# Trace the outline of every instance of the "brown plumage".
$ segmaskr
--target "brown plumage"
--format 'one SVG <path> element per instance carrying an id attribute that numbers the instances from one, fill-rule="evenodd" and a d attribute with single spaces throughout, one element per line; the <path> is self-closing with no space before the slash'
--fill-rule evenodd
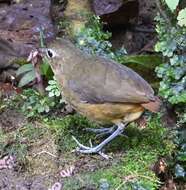
<path id="1" fill-rule="evenodd" d="M 118 126 L 111 136 L 110 136 L 98 146 L 92 148 L 83 146 L 75 139 L 80 147 L 78 152 L 91 153 L 100 152 L 103 146 L 122 132 L 125 126 L 129 123 L 139 118 L 145 109 L 155 112 L 159 111 L 160 103 L 159 99 L 155 97 L 154 92 L 150 85 L 141 77 L 131 69 L 113 61 L 102 57 L 95 56 L 84 53 L 77 48 L 69 40 L 61 39 L 52 43 L 51 43 L 45 51 L 49 59 L 50 64 L 57 80 L 61 86 L 63 93 L 70 104 L 81 114 L 99 123 L 108 124 L 112 123 Z"/>

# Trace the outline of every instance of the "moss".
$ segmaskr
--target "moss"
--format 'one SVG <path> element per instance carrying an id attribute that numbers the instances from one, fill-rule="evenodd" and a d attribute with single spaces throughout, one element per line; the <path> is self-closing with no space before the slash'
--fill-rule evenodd
<path id="1" fill-rule="evenodd" d="M 71 150 L 76 147 L 76 143 L 73 141 L 72 136 L 72 135 L 77 137 L 82 143 L 86 143 L 91 137 L 91 135 L 85 132 L 84 128 L 89 128 L 98 126 L 92 122 L 87 120 L 87 119 L 77 114 L 73 115 L 69 115 L 61 119 L 55 119 L 47 123 L 49 128 L 55 133 L 56 138 L 56 142 L 58 146 L 58 150 L 61 151 L 66 151 Z"/>
<path id="2" fill-rule="evenodd" d="M 149 119 L 147 127 L 143 129 L 139 129 L 136 124 L 132 124 L 126 128 L 125 133 L 124 131 L 125 136 L 120 136 L 114 139 L 107 147 L 107 152 L 109 151 L 113 152 L 118 151 L 129 151 L 133 149 L 135 150 L 146 150 L 155 151 L 155 153 L 162 156 L 166 155 L 170 155 L 175 147 L 172 141 L 169 137 L 169 130 L 163 126 L 160 116 L 153 116 Z M 71 149 L 74 145 L 74 143 L 69 143 L 69 141 L 73 142 L 71 136 L 76 136 L 81 141 L 85 143 L 92 137 L 98 143 L 102 141 L 105 137 L 98 139 L 95 138 L 95 134 L 85 131 L 85 128 L 101 128 L 98 125 L 77 114 L 74 115 L 69 115 L 63 118 L 59 119 L 50 120 L 47 124 L 50 130 L 52 130 L 55 134 L 57 139 L 56 143 L 61 143 L 65 143 L 67 149 Z"/>
<path id="3" fill-rule="evenodd" d="M 107 153 L 112 152 L 113 159 L 119 161 L 117 162 L 113 161 L 111 165 L 105 168 L 100 168 L 93 172 L 83 172 L 68 179 L 64 183 L 64 189 L 78 189 L 86 187 L 87 188 L 98 188 L 100 185 L 100 179 L 106 179 L 106 180 L 110 187 L 110 189 L 134 189 L 139 186 L 139 187 L 152 190 L 157 188 L 159 184 L 159 180 L 151 169 L 153 165 L 157 160 L 158 158 L 166 156 L 171 155 L 175 147 L 172 141 L 169 137 L 169 133 L 168 129 L 164 128 L 160 118 L 160 116 L 154 116 L 149 119 L 147 127 L 144 129 L 140 129 L 135 125 L 131 125 L 127 128 L 125 134 L 129 137 L 119 137 L 114 140 L 106 147 Z M 93 123 L 82 117 L 78 115 L 74 115 L 72 116 L 68 116 L 63 119 L 56 119 L 50 122 L 49 128 L 56 134 L 56 142 L 60 151 L 63 151 L 63 157 L 71 150 L 77 146 L 73 141 L 71 137 L 72 135 L 77 136 L 79 140 L 83 143 L 87 143 L 90 138 L 96 137 L 90 133 L 84 131 L 83 129 L 87 127 L 98 127 Z M 99 142 L 104 139 L 100 139 L 95 141 L 97 143 Z M 98 162 L 103 162 L 103 161 L 98 158 Z"/>
<path id="4" fill-rule="evenodd" d="M 38 139 L 42 138 L 42 135 L 45 134 L 46 129 L 41 127 L 39 127 L 36 125 L 30 124 L 28 124 L 12 132 L 8 133 L 6 133 L 2 131 L 0 131 L 0 157 L 1 157 L 7 154 L 12 155 L 14 155 L 20 166 L 22 168 L 26 165 L 27 161 L 27 155 L 29 151 L 30 146 L 34 143 L 36 139 Z"/>
<path id="5" fill-rule="evenodd" d="M 36 123 L 27 125 L 13 132 L 9 133 L 0 132 L 0 152 L 1 156 L 10 153 L 15 155 L 21 163 L 25 164 L 29 161 L 26 159 L 31 151 L 31 147 L 35 146 L 36 143 L 43 139 L 47 138 L 49 133 L 55 140 L 56 147 L 61 156 L 65 161 L 59 158 L 59 165 L 62 166 L 63 162 L 67 164 L 82 162 L 82 157 L 89 160 L 87 164 L 90 168 L 83 167 L 73 176 L 63 180 L 64 189 L 70 189 L 75 190 L 83 188 L 86 189 L 100 189 L 103 184 L 103 180 L 109 187 L 109 189 L 125 189 L 130 190 L 137 189 L 156 190 L 159 184 L 159 180 L 155 175 L 151 168 L 158 158 L 171 155 L 174 150 L 175 146 L 169 136 L 170 135 L 169 130 L 163 127 L 160 116 L 151 116 L 145 129 L 140 129 L 134 124 L 132 124 L 126 128 L 125 134 L 128 137 L 122 136 L 118 137 L 105 147 L 107 153 L 113 156 L 113 160 L 109 160 L 109 164 L 103 164 L 105 161 L 98 155 L 93 156 L 87 155 L 74 156 L 71 152 L 77 145 L 72 139 L 72 135 L 76 136 L 83 144 L 89 143 L 89 139 L 93 139 L 95 144 L 100 142 L 105 138 L 96 139 L 94 134 L 86 132 L 84 129 L 88 127 L 99 128 L 96 124 L 77 114 L 75 115 L 69 115 L 63 118 L 54 118 L 56 119 L 49 118 L 45 125 Z M 96 159 L 94 164 L 98 166 L 93 169 L 91 168 L 92 160 Z"/>
<path id="6" fill-rule="evenodd" d="M 85 27 L 85 23 L 86 23 L 88 19 L 87 14 L 88 14 L 92 13 L 91 6 L 89 0 L 83 0 L 85 1 L 77 0 L 70 0 L 72 1 L 68 1 L 68 3 L 64 12 L 64 14 L 66 18 L 69 22 L 69 24 L 67 28 L 64 29 L 67 31 L 65 31 L 69 36 L 73 38 L 81 29 Z"/>

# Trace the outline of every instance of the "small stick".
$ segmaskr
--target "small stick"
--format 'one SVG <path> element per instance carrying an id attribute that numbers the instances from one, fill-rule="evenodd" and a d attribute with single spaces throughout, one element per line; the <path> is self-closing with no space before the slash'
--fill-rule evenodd
<path id="1" fill-rule="evenodd" d="M 40 152 L 33 155 L 33 157 L 35 157 L 42 154 L 47 154 L 53 157 L 57 158 L 57 156 L 47 151 L 44 150 Z"/>

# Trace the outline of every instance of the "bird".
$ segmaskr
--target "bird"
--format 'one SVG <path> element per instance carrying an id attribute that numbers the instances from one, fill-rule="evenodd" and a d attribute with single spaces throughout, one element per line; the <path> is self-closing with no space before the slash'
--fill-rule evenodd
<path id="1" fill-rule="evenodd" d="M 76 151 L 87 154 L 96 153 L 103 154 L 102 148 L 115 138 L 123 133 L 128 124 L 138 119 L 146 109 L 152 112 L 157 112 L 160 110 L 161 102 L 159 98 L 155 95 L 153 90 L 149 84 L 141 76 L 131 69 L 121 64 L 107 58 L 86 53 L 79 49 L 71 40 L 61 38 L 51 42 L 46 48 L 42 49 L 42 53 L 47 57 L 49 63 L 54 73 L 54 75 L 67 102 L 80 114 L 101 125 L 112 125 L 114 127 L 97 129 L 92 129 L 92 131 L 110 134 L 108 137 L 99 144 L 94 146 L 86 146 L 82 144 L 74 137 L 73 138 L 78 145 Z"/>

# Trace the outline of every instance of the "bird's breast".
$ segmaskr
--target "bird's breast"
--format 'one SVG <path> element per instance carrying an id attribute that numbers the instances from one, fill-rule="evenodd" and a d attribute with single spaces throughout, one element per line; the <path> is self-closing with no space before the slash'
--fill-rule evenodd
<path id="1" fill-rule="evenodd" d="M 130 122 L 135 120 L 139 118 L 144 111 L 144 109 L 141 105 L 137 104 L 121 103 L 109 103 L 97 104 L 79 103 L 80 104 L 76 104 L 76 108 L 75 108 L 80 114 L 84 115 L 90 119 L 98 122 L 99 123 L 109 124 L 113 123 L 124 122 Z"/>

